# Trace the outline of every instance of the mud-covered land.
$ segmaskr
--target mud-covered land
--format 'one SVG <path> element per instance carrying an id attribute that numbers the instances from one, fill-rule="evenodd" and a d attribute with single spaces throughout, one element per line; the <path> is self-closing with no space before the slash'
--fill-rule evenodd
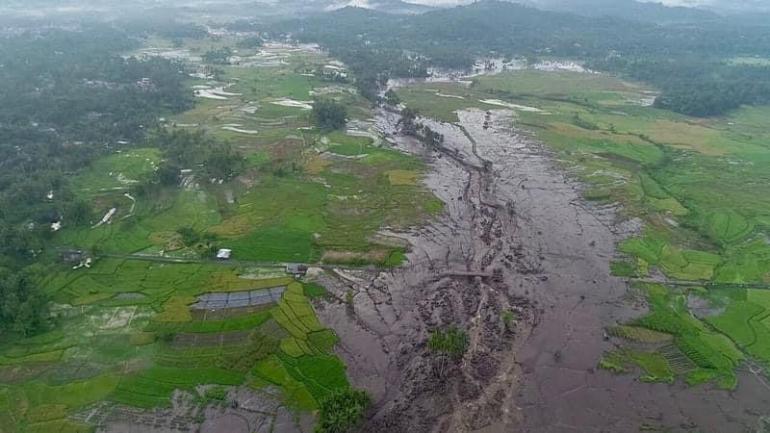
<path id="1" fill-rule="evenodd" d="M 547 150 L 514 126 L 512 111 L 460 111 L 458 125 L 427 123 L 447 138 L 442 149 L 433 153 L 412 139 L 394 133 L 397 116 L 381 110 L 377 122 L 396 147 L 420 155 L 430 161 L 433 169 L 424 182 L 446 203 L 446 213 L 435 222 L 412 232 L 393 234 L 408 239 L 413 246 L 407 266 L 382 274 L 340 272 L 324 281 L 345 302 L 329 305 L 318 314 L 341 336 L 340 349 L 354 384 L 366 388 L 375 396 L 376 411 L 362 430 L 376 432 L 516 431 L 533 432 L 636 432 L 643 428 L 655 431 L 730 432 L 756 431 L 760 414 L 770 405 L 770 392 L 762 381 L 747 375 L 736 392 L 671 385 L 642 383 L 629 376 L 617 376 L 596 368 L 599 358 L 613 344 L 604 333 L 605 327 L 644 314 L 643 298 L 634 296 L 623 280 L 610 276 L 609 266 L 617 241 L 639 229 L 638 221 L 618 221 L 614 208 L 591 206 L 580 198 L 580 186 L 561 170 Z M 426 348 L 430 330 L 451 325 L 467 328 L 471 343 L 462 361 L 448 366 Z M 513 311 L 514 324 L 506 324 L 505 315 Z"/>

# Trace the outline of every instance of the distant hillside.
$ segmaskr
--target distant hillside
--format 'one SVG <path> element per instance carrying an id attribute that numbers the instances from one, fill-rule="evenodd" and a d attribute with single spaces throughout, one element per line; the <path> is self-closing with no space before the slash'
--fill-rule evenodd
<path id="1" fill-rule="evenodd" d="M 331 5 L 327 6 L 328 9 L 342 8 L 347 6 L 367 9 L 394 14 L 417 14 L 426 12 L 435 9 L 429 6 L 400 0 L 333 0 Z"/>
<path id="2" fill-rule="evenodd" d="M 543 9 L 575 13 L 580 15 L 596 17 L 609 16 L 638 21 L 661 23 L 674 23 L 704 21 L 718 19 L 719 15 L 715 12 L 699 8 L 676 6 L 667 6 L 661 3 L 653 2 L 641 2 L 633 0 L 524 0 L 524 2 Z"/>
<path id="3" fill-rule="evenodd" d="M 766 0 L 690 0 L 686 1 L 680 0 L 666 0 L 676 4 L 681 2 L 684 3 L 693 3 L 698 6 L 729 13 L 745 13 L 770 12 L 770 3 Z"/>
<path id="4" fill-rule="evenodd" d="M 770 26 L 751 28 L 741 25 L 736 25 L 709 13 L 694 12 L 693 17 L 711 18 L 697 25 L 640 21 L 602 15 L 594 16 L 579 15 L 567 12 L 547 11 L 509 2 L 487 0 L 460 7 L 440 9 L 413 16 L 401 16 L 384 14 L 374 10 L 348 7 L 326 14 L 310 17 L 300 23 L 290 21 L 278 27 L 278 31 L 290 32 L 300 39 L 318 42 L 331 47 L 361 48 L 359 43 L 366 41 L 367 50 L 405 50 L 422 53 L 430 58 L 434 64 L 450 67 L 463 67 L 480 54 L 494 52 L 503 55 L 551 55 L 579 58 L 602 58 L 612 53 L 628 56 L 684 56 L 696 53 L 707 53 L 711 56 L 754 55 L 765 56 L 770 45 Z M 663 8 L 670 20 L 684 8 Z M 585 0 L 595 2 L 605 2 L 618 0 Z"/>

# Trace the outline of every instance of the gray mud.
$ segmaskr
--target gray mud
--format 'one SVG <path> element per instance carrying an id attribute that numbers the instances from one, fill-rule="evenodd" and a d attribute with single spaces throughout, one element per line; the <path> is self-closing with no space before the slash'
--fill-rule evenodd
<path id="1" fill-rule="evenodd" d="M 353 302 L 319 305 L 318 316 L 340 336 L 339 354 L 345 358 L 353 384 L 366 389 L 374 396 L 375 408 L 362 430 L 369 432 L 637 432 L 644 428 L 654 431 L 721 433 L 756 431 L 760 416 L 770 411 L 770 392 L 762 380 L 748 372 L 741 375 L 739 388 L 733 392 L 681 385 L 651 385 L 596 369 L 603 352 L 613 347 L 604 334 L 605 327 L 644 314 L 644 302 L 630 295 L 625 281 L 610 276 L 609 266 L 618 240 L 640 228 L 638 222 L 618 222 L 614 207 L 594 207 L 581 200 L 580 185 L 567 176 L 544 147 L 513 127 L 513 113 L 505 109 L 491 112 L 472 110 L 459 113 L 459 125 L 425 122 L 446 137 L 445 145 L 435 151 L 396 133 L 397 115 L 380 110 L 376 123 L 397 149 L 423 157 L 432 167 L 424 183 L 446 204 L 444 214 L 428 225 L 403 233 L 386 233 L 410 241 L 412 248 L 407 265 L 387 272 L 343 271 L 321 275 L 322 282 L 341 300 L 351 293 Z M 430 330 L 456 324 L 468 331 L 471 346 L 461 361 L 454 362 L 430 353 L 426 346 Z"/>
<path id="2" fill-rule="evenodd" d="M 257 391 L 244 387 L 230 388 L 224 401 L 202 407 L 196 401 L 197 396 L 190 392 L 175 391 L 170 408 L 160 408 L 150 411 L 121 405 L 107 404 L 98 405 L 84 412 L 77 418 L 81 421 L 97 425 L 96 433 L 283 433 L 310 433 L 313 429 L 314 417 L 310 414 L 306 413 L 299 416 L 283 405 L 281 391 L 270 387 Z M 200 387 L 195 393 L 205 393 L 206 387 Z"/>

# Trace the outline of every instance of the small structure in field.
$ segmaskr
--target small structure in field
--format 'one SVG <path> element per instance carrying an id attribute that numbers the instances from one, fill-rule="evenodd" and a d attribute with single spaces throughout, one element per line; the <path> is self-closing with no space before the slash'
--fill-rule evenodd
<path id="1" fill-rule="evenodd" d="M 232 250 L 230 249 L 220 249 L 217 253 L 216 258 L 220 260 L 227 260 L 231 259 L 232 255 Z"/>
<path id="2" fill-rule="evenodd" d="M 286 273 L 298 278 L 304 277 L 308 271 L 308 266 L 302 264 L 290 263 L 286 265 Z"/>
<path id="3" fill-rule="evenodd" d="M 66 250 L 60 250 L 59 255 L 61 262 L 70 265 L 72 265 L 72 269 L 76 270 L 82 268 L 90 268 L 94 261 L 92 257 L 87 253 L 81 250 L 68 249 Z"/>
<path id="4" fill-rule="evenodd" d="M 69 249 L 71 250 L 64 250 L 60 252 L 60 259 L 63 263 L 72 264 L 78 264 L 88 257 L 82 250 L 75 250 Z"/>

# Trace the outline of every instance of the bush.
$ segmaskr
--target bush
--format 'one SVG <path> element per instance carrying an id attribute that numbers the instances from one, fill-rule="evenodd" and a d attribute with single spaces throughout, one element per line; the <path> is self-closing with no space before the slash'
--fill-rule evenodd
<path id="1" fill-rule="evenodd" d="M 177 229 L 177 233 L 182 237 L 183 243 L 187 246 L 191 246 L 197 244 L 201 240 L 200 236 L 193 228 L 189 227 L 184 227 Z"/>
<path id="2" fill-rule="evenodd" d="M 333 393 L 321 401 L 319 420 L 315 430 L 316 433 L 344 433 L 349 432 L 356 428 L 360 423 L 371 402 L 369 397 L 365 391 L 351 389 L 347 388 Z"/>
<path id="3" fill-rule="evenodd" d="M 466 332 L 455 327 L 452 327 L 444 331 L 440 330 L 436 330 L 431 333 L 430 339 L 428 345 L 431 351 L 436 353 L 448 355 L 455 359 L 462 358 L 468 347 L 468 337 Z"/>

